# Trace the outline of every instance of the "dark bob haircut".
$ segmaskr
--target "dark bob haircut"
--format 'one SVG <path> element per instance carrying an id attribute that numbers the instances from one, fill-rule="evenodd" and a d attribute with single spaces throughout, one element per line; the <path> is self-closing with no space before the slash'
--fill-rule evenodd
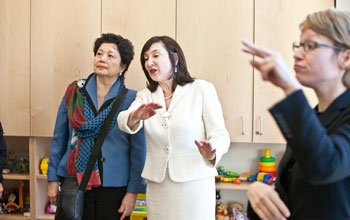
<path id="1" fill-rule="evenodd" d="M 111 33 L 106 33 L 101 35 L 101 37 L 96 39 L 94 45 L 94 56 L 96 56 L 98 50 L 103 43 L 112 43 L 116 45 L 118 49 L 119 53 L 121 57 L 121 65 L 126 65 L 125 69 L 121 75 L 121 79 L 123 82 L 125 78 L 125 74 L 128 69 L 130 64 L 133 59 L 134 55 L 134 48 L 132 44 L 129 40 L 122 37 L 122 36 Z"/>
<path id="2" fill-rule="evenodd" d="M 168 53 L 172 66 L 172 73 L 171 78 L 173 78 L 172 92 L 174 92 L 177 85 L 181 85 L 181 86 L 194 81 L 194 78 L 191 77 L 188 71 L 185 57 L 183 52 L 181 48 L 177 42 L 171 38 L 167 36 L 154 36 L 147 41 L 143 47 L 141 53 L 140 61 L 141 61 L 142 68 L 148 81 L 147 88 L 152 92 L 156 91 L 158 86 L 158 82 L 152 80 L 148 72 L 145 67 L 145 60 L 144 55 L 150 48 L 154 43 L 161 42 L 164 46 Z M 178 62 L 176 66 L 175 52 L 178 56 Z M 177 72 L 175 72 L 175 65 L 177 68 Z"/>

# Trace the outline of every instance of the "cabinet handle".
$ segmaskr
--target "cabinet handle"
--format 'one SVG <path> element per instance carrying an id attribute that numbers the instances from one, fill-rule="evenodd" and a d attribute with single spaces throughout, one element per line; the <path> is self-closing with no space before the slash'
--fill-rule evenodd
<path id="1" fill-rule="evenodd" d="M 242 133 L 240 134 L 245 135 L 245 119 L 243 115 L 242 120 Z"/>
<path id="2" fill-rule="evenodd" d="M 256 130 L 258 131 L 254 132 L 258 135 L 263 135 L 263 119 L 260 115 L 260 130 Z"/>

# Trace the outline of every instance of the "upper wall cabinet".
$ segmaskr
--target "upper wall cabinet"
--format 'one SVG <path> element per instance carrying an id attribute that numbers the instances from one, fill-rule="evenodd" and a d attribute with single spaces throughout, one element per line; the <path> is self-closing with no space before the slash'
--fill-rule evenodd
<path id="1" fill-rule="evenodd" d="M 336 2 L 336 8 L 344 10 L 350 11 L 350 1 L 348 0 L 335 0 Z"/>
<path id="2" fill-rule="evenodd" d="M 133 43 L 135 50 L 135 54 L 133 62 L 132 62 L 126 75 L 126 87 L 133 89 L 140 90 L 146 87 L 146 78 L 142 70 L 140 62 L 140 53 L 143 46 L 146 41 L 153 36 L 158 35 L 167 35 L 175 39 L 176 0 L 154 0 L 150 1 L 138 0 L 127 1 L 123 0 L 102 0 L 102 33 L 111 32 L 119 34 L 128 39 Z"/>
<path id="3" fill-rule="evenodd" d="M 287 62 L 292 71 L 294 63 L 292 47 L 292 42 L 299 41 L 300 30 L 299 25 L 305 18 L 307 14 L 317 11 L 326 9 L 334 5 L 334 0 L 295 0 L 291 1 L 277 0 L 260 0 L 255 2 L 255 43 L 257 44 L 280 52 Z M 268 111 L 270 107 L 280 100 L 285 97 L 282 90 L 272 85 L 271 83 L 263 82 L 259 71 L 255 71 L 254 76 L 254 113 L 253 118 L 254 122 L 253 133 L 253 142 L 274 143 L 283 143 L 285 141 L 274 120 Z M 317 102 L 315 95 L 310 89 L 305 89 L 310 105 L 314 106 Z"/>
<path id="4" fill-rule="evenodd" d="M 249 62 L 250 57 L 242 52 L 241 39 L 253 40 L 253 0 L 222 0 L 218 1 L 206 0 L 177 0 L 177 38 L 179 43 L 182 47 L 187 60 L 188 68 L 193 77 L 208 80 L 214 84 L 222 106 L 227 129 L 229 130 L 231 141 L 240 142 L 251 142 L 252 138 L 252 122 L 253 72 Z"/>
<path id="5" fill-rule="evenodd" d="M 30 105 L 29 101 L 30 95 L 30 86 L 29 82 L 30 72 L 30 0 L 0 0 L 0 41 L 1 43 L 0 56 L 0 121 L 1 121 L 6 135 L 15 136 L 30 136 Z"/>
<path id="6" fill-rule="evenodd" d="M 35 0 L 31 2 L 31 110 L 32 121 L 31 128 L 31 136 L 52 136 L 58 107 L 61 101 L 67 86 L 74 80 L 88 76 L 93 70 L 93 43 L 101 34 L 101 0 L 77 0 L 73 1 L 67 0 Z M 26 20 L 21 18 L 22 22 Z"/>

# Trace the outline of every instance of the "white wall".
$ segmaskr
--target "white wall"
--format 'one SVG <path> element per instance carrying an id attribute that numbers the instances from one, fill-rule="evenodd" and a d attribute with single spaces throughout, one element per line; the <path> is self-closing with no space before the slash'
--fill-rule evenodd
<path id="1" fill-rule="evenodd" d="M 342 9 L 350 11 L 350 0 L 336 0 L 336 8 Z"/>
<path id="2" fill-rule="evenodd" d="M 231 143 L 229 150 L 222 158 L 218 165 L 223 165 L 227 171 L 228 170 L 233 171 L 238 173 L 249 172 L 255 173 L 258 169 L 259 158 L 264 155 L 264 149 L 269 148 L 271 151 L 271 156 L 276 158 L 277 165 L 278 164 L 285 150 L 285 144 L 257 144 L 249 143 L 251 144 L 243 143 Z M 228 190 L 220 190 L 221 200 L 226 203 L 228 201 L 237 201 L 243 203 L 245 208 L 247 207 L 247 203 L 246 190 Z"/>

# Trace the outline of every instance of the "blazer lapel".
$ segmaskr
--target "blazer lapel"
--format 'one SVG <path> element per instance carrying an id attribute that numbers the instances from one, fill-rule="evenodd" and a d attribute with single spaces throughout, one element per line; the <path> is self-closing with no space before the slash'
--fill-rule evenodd
<path id="1" fill-rule="evenodd" d="M 345 92 L 337 98 L 336 99 L 326 110 L 326 111 L 319 115 L 319 119 L 322 125 L 327 128 L 334 119 L 334 118 L 338 117 L 338 115 L 344 108 L 348 108 L 350 104 L 350 93 L 348 89 L 346 92 Z M 315 109 L 316 112 L 318 112 L 318 106 L 316 106 Z"/>
<path id="2" fill-rule="evenodd" d="M 168 111 L 171 112 L 175 107 L 179 101 L 183 97 L 185 93 L 192 84 L 193 83 L 189 83 L 183 86 L 177 85 L 177 86 L 174 93 L 173 97 L 170 103 L 170 105 Z"/>

